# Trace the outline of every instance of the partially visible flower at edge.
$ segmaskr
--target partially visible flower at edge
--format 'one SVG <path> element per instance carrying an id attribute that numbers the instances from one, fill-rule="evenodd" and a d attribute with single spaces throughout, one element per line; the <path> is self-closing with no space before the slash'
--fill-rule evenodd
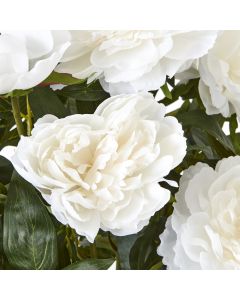
<path id="1" fill-rule="evenodd" d="M 184 171 L 183 175 L 180 180 L 179 188 L 174 206 L 173 214 L 168 218 L 164 232 L 160 236 L 161 243 L 158 249 L 158 254 L 163 257 L 163 263 L 170 269 L 240 269 L 240 242 L 239 238 L 240 234 L 239 230 L 240 220 L 240 156 L 225 158 L 217 163 L 215 170 L 204 163 L 198 163 Z"/>
<path id="2" fill-rule="evenodd" d="M 0 40 L 0 94 L 8 93 L 14 90 L 25 90 L 36 86 L 49 76 L 60 61 L 64 53 L 70 45 L 70 35 L 68 31 L 1 31 Z"/>
<path id="3" fill-rule="evenodd" d="M 199 70 L 200 75 L 199 92 L 207 113 L 209 115 L 221 113 L 224 117 L 228 117 L 235 113 L 240 117 L 240 58 L 240 47 L 239 43 L 240 35 L 240 30 L 234 31 L 224 31 L 220 33 L 213 48 L 204 57 L 200 59 Z"/>

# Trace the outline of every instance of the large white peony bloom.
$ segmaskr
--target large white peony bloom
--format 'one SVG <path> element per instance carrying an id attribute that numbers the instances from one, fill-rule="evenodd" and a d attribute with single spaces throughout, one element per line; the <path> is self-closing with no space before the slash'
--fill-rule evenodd
<path id="1" fill-rule="evenodd" d="M 166 75 L 171 77 L 176 73 L 184 70 L 191 66 L 193 60 L 198 58 L 206 54 L 208 49 L 212 47 L 217 35 L 217 31 L 111 31 L 71 31 L 72 38 L 70 47 L 65 54 L 61 64 L 57 66 L 56 71 L 72 74 L 76 78 L 84 79 L 88 78 L 89 83 L 98 77 L 101 81 L 103 88 L 113 95 L 124 93 L 133 93 L 143 91 L 157 90 L 165 83 Z"/>
<path id="2" fill-rule="evenodd" d="M 206 111 L 209 115 L 221 113 L 225 118 L 236 112 L 240 117 L 240 31 L 223 31 L 218 37 L 214 46 L 207 55 L 200 59 L 199 69 L 200 75 L 199 92 L 206 109 Z"/>
<path id="3" fill-rule="evenodd" d="M 206 164 L 198 163 L 185 171 L 180 181 L 180 187 L 176 197 L 173 214 L 169 218 L 167 222 L 165 231 L 160 236 L 161 243 L 158 249 L 158 254 L 163 256 L 163 263 L 170 269 L 240 269 L 240 156 L 220 160 L 214 170 Z"/>
<path id="4" fill-rule="evenodd" d="M 1 31 L 0 36 L 0 94 L 4 94 L 12 91 L 16 89 L 27 89 L 35 86 L 47 78 L 59 62 L 63 54 L 70 45 L 70 34 L 66 31 Z"/>
<path id="5" fill-rule="evenodd" d="M 87 237 L 89 241 L 93 241 L 99 229 L 108 230 L 117 235 L 126 235 L 136 233 L 146 225 L 153 214 L 166 204 L 170 196 L 169 191 L 159 186 L 158 182 L 181 162 L 186 152 L 186 143 L 181 126 L 175 117 L 164 117 L 165 111 L 164 105 L 157 103 L 151 94 L 138 94 L 140 95 L 121 96 L 113 97 L 106 100 L 99 106 L 94 114 L 88 115 L 74 115 L 61 119 L 51 115 L 47 115 L 37 121 L 30 137 L 22 137 L 17 147 L 5 147 L 0 153 L 11 161 L 18 173 L 36 187 L 51 206 L 52 212 L 61 223 L 68 224 L 75 229 L 79 234 Z"/>

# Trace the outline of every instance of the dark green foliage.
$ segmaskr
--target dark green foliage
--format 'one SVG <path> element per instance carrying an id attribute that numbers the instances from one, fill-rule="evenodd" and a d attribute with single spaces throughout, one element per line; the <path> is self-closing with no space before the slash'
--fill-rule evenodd
<path id="1" fill-rule="evenodd" d="M 94 113 L 94 112 L 100 103 L 109 97 L 109 94 L 104 91 L 98 81 L 88 84 L 84 82 L 80 84 L 76 84 L 70 85 L 65 87 L 61 90 L 56 91 L 59 96 L 65 103 L 69 106 L 72 113 L 89 114 Z"/>
<path id="2" fill-rule="evenodd" d="M 35 121 L 39 118 L 47 114 L 52 114 L 60 118 L 66 116 L 70 113 L 69 112 L 64 106 L 59 99 L 55 92 L 49 87 L 36 87 L 33 92 L 29 95 L 29 99 L 30 105 L 33 115 L 34 121 Z"/>
<path id="3" fill-rule="evenodd" d="M 57 252 L 57 238 L 55 229 L 50 217 L 47 209 L 43 204 L 37 192 L 31 185 L 21 178 L 18 174 L 14 172 L 9 188 L 7 198 L 4 209 L 4 218 L 3 243 L 4 251 L 11 267 L 17 269 L 33 269 L 37 270 L 42 269 L 55 269 L 58 263 Z"/>
<path id="4" fill-rule="evenodd" d="M 106 270 L 113 264 L 114 260 L 115 259 L 87 259 L 83 261 L 76 262 L 66 267 L 65 270 Z"/>
<path id="5" fill-rule="evenodd" d="M 116 237 L 116 241 L 117 247 L 119 267 L 121 269 L 127 270 L 131 269 L 130 262 L 130 258 L 129 258 L 131 250 L 133 246 L 138 238 L 138 235 L 136 234 L 127 236 L 120 237 Z"/>

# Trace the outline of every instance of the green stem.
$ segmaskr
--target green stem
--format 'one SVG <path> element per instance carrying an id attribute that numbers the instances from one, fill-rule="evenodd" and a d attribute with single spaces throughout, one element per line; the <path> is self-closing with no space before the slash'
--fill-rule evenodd
<path id="1" fill-rule="evenodd" d="M 13 114 L 17 128 L 17 129 L 19 136 L 24 135 L 24 128 L 22 123 L 21 114 L 20 110 L 18 97 L 13 97 L 11 98 L 12 110 Z"/>
<path id="2" fill-rule="evenodd" d="M 114 251 L 115 255 L 116 254 L 118 249 L 117 248 L 115 244 L 112 239 L 110 232 L 108 232 L 108 239 L 113 251 Z"/>
<path id="3" fill-rule="evenodd" d="M 26 95 L 27 112 L 27 135 L 29 136 L 31 135 L 32 125 L 32 113 L 29 102 L 28 95 Z"/>
<path id="4" fill-rule="evenodd" d="M 90 246 L 90 253 L 92 258 L 97 258 L 97 251 L 95 243 L 92 243 Z"/>

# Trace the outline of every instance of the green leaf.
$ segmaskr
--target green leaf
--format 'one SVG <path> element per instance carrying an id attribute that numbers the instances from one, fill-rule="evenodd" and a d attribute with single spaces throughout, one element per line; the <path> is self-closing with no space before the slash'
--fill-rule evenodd
<path id="1" fill-rule="evenodd" d="M 167 83 L 165 83 L 161 88 L 165 96 L 166 98 L 167 96 L 167 98 L 172 100 L 172 95 L 168 87 Z"/>
<path id="2" fill-rule="evenodd" d="M 108 236 L 108 234 L 110 235 L 110 233 L 107 234 L 106 235 L 102 235 L 102 231 L 100 231 L 96 237 L 94 243 L 96 247 L 97 257 L 102 259 L 114 257 L 116 256 L 115 253 L 115 247 L 116 247 L 112 240 Z M 109 241 L 111 240 L 111 242 Z"/>
<path id="3" fill-rule="evenodd" d="M 9 187 L 8 196 L 4 210 L 4 224 L 3 243 L 4 251 L 12 268 L 21 269 L 55 269 L 57 265 L 57 239 L 55 229 L 47 210 L 33 186 L 24 180 L 15 172 L 14 173 Z"/>
<path id="4" fill-rule="evenodd" d="M 29 94 L 34 90 L 32 89 L 22 90 L 18 89 L 20 90 L 14 90 L 8 93 L 1 96 L 1 97 L 5 98 L 14 97 L 18 97 L 25 96 Z"/>
<path id="5" fill-rule="evenodd" d="M 101 102 L 110 97 L 110 95 L 104 91 L 99 82 L 95 81 L 88 85 L 86 82 L 65 87 L 61 90 L 57 90 L 56 93 L 67 106 L 72 113 L 89 114 L 95 113 L 94 112 Z"/>
<path id="6" fill-rule="evenodd" d="M 6 195 L 7 193 L 7 187 L 6 189 L 5 185 L 3 185 L 0 181 L 0 195 Z"/>
<path id="7" fill-rule="evenodd" d="M 57 93 L 66 97 L 70 97 L 75 99 L 78 101 L 82 101 L 87 102 L 87 101 L 91 102 L 102 101 L 106 99 L 110 96 L 107 92 L 104 91 L 99 82 L 100 81 L 96 81 L 90 84 L 82 83 L 84 84 L 77 84 L 65 87 L 61 90 L 57 91 Z"/>
<path id="8" fill-rule="evenodd" d="M 43 85 L 57 84 L 70 85 L 84 82 L 85 80 L 82 79 L 78 79 L 73 77 L 69 74 L 53 72 L 40 84 Z"/>
<path id="9" fill-rule="evenodd" d="M 0 115 L 1 119 L 8 119 L 12 117 L 13 118 L 12 112 L 12 108 L 11 103 L 8 99 L 0 99 Z"/>
<path id="10" fill-rule="evenodd" d="M 218 116 L 212 116 L 214 115 L 208 116 L 204 111 L 200 110 L 189 110 L 191 111 L 183 112 L 177 114 L 177 118 L 182 124 L 184 128 L 188 127 L 190 128 L 195 127 L 207 132 L 210 135 L 218 142 L 227 150 L 229 155 L 235 154 L 234 153 L 234 148 L 231 141 L 229 137 L 225 135 L 218 121 Z"/>
<path id="11" fill-rule="evenodd" d="M 236 114 L 234 114 L 230 117 L 229 122 L 230 138 L 231 138 L 235 151 L 235 153 L 239 155 L 240 153 L 240 140 L 239 136 L 236 132 L 236 131 L 238 127 L 237 117 Z"/>
<path id="12" fill-rule="evenodd" d="M 68 115 L 69 115 L 69 111 L 66 109 L 53 90 L 49 87 L 35 87 L 33 93 L 29 95 L 29 101 L 30 105 L 33 115 L 35 121 L 46 114 L 52 114 L 60 118 L 64 117 Z"/>
<path id="13" fill-rule="evenodd" d="M 209 137 L 207 133 L 198 128 L 191 128 L 191 131 L 192 137 L 195 143 L 195 145 L 192 145 L 188 147 L 188 151 L 193 150 L 195 150 L 202 151 L 207 158 L 210 159 L 219 159 L 219 156 L 215 152 L 214 148 L 211 148 L 209 144 L 210 144 L 210 142 Z"/>
<path id="14" fill-rule="evenodd" d="M 162 88 L 165 98 L 161 100 L 161 103 L 168 105 L 173 103 L 177 100 L 182 98 L 183 100 L 198 99 L 199 99 L 198 86 L 199 79 L 191 79 L 193 80 L 189 80 L 186 84 L 180 84 L 176 85 L 172 84 L 173 89 L 170 92 L 166 83 Z M 168 78 L 167 82 L 171 85 Z"/>
<path id="15" fill-rule="evenodd" d="M 3 222 L 2 218 L 3 219 L 2 215 L 0 215 L 0 269 L 3 269 L 4 265 L 4 260 L 3 245 Z"/>
<path id="16" fill-rule="evenodd" d="M 181 97 L 184 99 L 190 99 L 195 97 L 198 93 L 198 80 L 194 79 L 194 80 L 187 81 L 189 82 L 185 84 L 176 85 L 172 91 L 172 98 L 173 100 L 177 100 Z"/>
<path id="17" fill-rule="evenodd" d="M 120 237 L 116 236 L 115 239 L 117 244 L 118 256 L 118 262 L 120 266 L 120 269 L 127 270 L 131 269 L 129 259 L 130 252 L 138 236 L 137 234 L 133 234 L 133 235 L 124 236 Z"/>
<path id="18" fill-rule="evenodd" d="M 13 170 L 13 166 L 12 165 L 8 160 L 1 156 L 0 157 L 0 182 L 4 184 L 8 184 L 10 182 Z"/>
<path id="19" fill-rule="evenodd" d="M 130 252 L 130 263 L 131 269 L 138 270 L 148 270 L 161 261 L 161 260 L 157 253 L 157 248 L 159 244 L 159 234 L 163 231 L 166 220 L 169 214 L 167 211 L 167 205 L 161 212 L 157 212 L 151 219 L 149 225 L 144 228 L 138 235 L 138 238 L 134 244 Z"/>
<path id="20" fill-rule="evenodd" d="M 94 102 L 86 101 L 76 101 L 77 111 L 78 113 L 83 114 L 93 114 L 98 106 L 100 105 L 102 101 L 92 101 Z"/>
<path id="21" fill-rule="evenodd" d="M 114 263 L 114 259 L 110 258 L 108 259 L 88 259 L 74 263 L 63 269 L 66 270 L 106 270 Z"/>

